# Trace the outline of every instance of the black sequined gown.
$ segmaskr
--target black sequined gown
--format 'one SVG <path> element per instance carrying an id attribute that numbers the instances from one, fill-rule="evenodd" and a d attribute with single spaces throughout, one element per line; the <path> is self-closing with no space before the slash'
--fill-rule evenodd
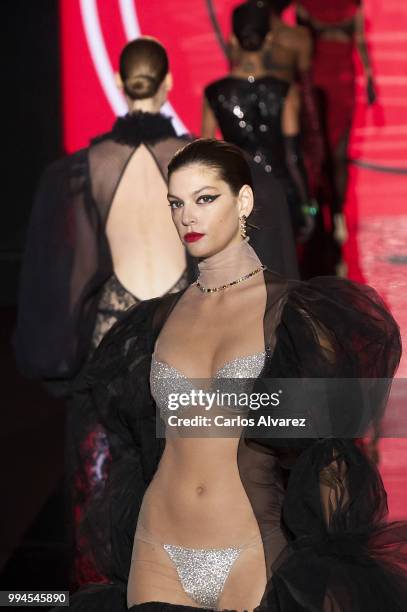
<path id="1" fill-rule="evenodd" d="M 224 139 L 238 146 L 249 154 L 253 162 L 253 166 L 260 168 L 264 177 L 271 174 L 278 179 L 284 190 L 288 203 L 291 220 L 295 235 L 304 222 L 301 210 L 301 199 L 294 181 L 287 166 L 284 141 L 281 125 L 281 118 L 284 101 L 290 85 L 288 82 L 272 76 L 242 78 L 233 76 L 228 76 L 208 84 L 205 90 L 205 96 L 216 118 Z"/>

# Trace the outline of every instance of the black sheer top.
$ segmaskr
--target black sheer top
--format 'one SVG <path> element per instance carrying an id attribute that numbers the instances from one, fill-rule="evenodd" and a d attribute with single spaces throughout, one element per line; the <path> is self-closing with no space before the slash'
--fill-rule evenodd
<path id="1" fill-rule="evenodd" d="M 69 385 L 64 383 L 75 376 L 86 361 L 93 347 L 100 341 L 106 307 L 108 300 L 117 320 L 122 309 L 140 301 L 127 292 L 123 301 L 123 292 L 114 281 L 112 257 L 105 230 L 107 219 L 113 199 L 127 164 L 135 150 L 142 142 L 147 147 L 166 181 L 168 162 L 178 149 L 189 141 L 189 137 L 178 137 L 169 118 L 157 113 L 138 112 L 118 119 L 110 132 L 93 140 L 90 146 L 55 162 L 46 169 L 39 184 L 30 220 L 20 282 L 17 328 L 13 339 L 18 366 L 26 377 L 52 381 L 48 389 L 55 394 L 69 393 Z M 195 277 L 195 264 L 187 257 L 189 281 Z M 111 288 L 117 295 L 107 295 Z"/>

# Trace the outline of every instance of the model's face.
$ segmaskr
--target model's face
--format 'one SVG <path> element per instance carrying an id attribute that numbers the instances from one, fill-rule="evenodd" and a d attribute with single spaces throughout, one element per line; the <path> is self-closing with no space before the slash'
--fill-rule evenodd
<path id="1" fill-rule="evenodd" d="M 233 194 L 228 184 L 219 178 L 218 172 L 201 164 L 195 163 L 175 171 L 171 176 L 168 187 L 168 199 L 174 223 L 181 239 L 192 256 L 199 258 L 206 258 L 224 249 L 230 244 L 236 243 L 242 240 L 240 233 L 239 217 L 243 215 L 249 216 L 253 205 L 253 192 L 247 184 L 243 186 L 238 195 Z"/>

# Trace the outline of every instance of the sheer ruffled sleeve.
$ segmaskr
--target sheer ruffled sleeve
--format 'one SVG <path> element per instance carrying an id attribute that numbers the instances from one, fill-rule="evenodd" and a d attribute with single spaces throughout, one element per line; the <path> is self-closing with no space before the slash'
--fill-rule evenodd
<path id="1" fill-rule="evenodd" d="M 282 376 L 302 377 L 373 378 L 391 378 L 394 374 L 401 356 L 401 344 L 399 328 L 378 293 L 371 287 L 335 277 L 317 277 L 307 282 L 293 283 L 289 292 L 277 333 L 278 341 L 274 357 L 273 371 L 280 370 Z"/>
<path id="2" fill-rule="evenodd" d="M 331 612 L 402 610 L 407 609 L 407 524 L 402 522 L 389 524 L 385 522 L 387 511 L 386 495 L 379 472 L 351 438 L 331 438 L 288 440 L 275 445 L 275 451 L 285 465 L 291 467 L 283 507 L 283 522 L 290 542 L 272 567 L 273 574 L 262 601 L 261 610 L 296 612 L 300 610 Z M 277 333 L 277 342 L 270 372 L 270 376 L 335 378 L 360 379 L 371 379 L 369 402 L 375 408 L 369 412 L 371 421 L 381 417 L 386 404 L 390 383 L 400 358 L 401 346 L 398 326 L 374 289 L 345 280 L 326 277 L 293 286 L 288 296 Z M 328 410 L 330 420 L 340 422 L 338 413 L 345 410 L 349 390 L 346 384 L 338 387 L 338 396 L 320 407 Z M 365 406 L 362 400 L 360 404 L 351 406 L 359 423 Z M 273 439 L 267 442 L 273 448 Z"/>
<path id="3" fill-rule="evenodd" d="M 28 377 L 46 380 L 68 380 L 76 374 L 87 358 L 95 319 L 99 288 L 110 274 L 111 268 L 110 256 L 101 231 L 99 214 L 91 196 L 88 157 L 88 150 L 84 149 L 51 165 L 45 172 L 39 184 L 30 220 L 20 280 L 19 302 L 17 327 L 14 339 L 15 353 L 20 370 Z M 55 393 L 65 392 L 61 386 Z"/>
<path id="4" fill-rule="evenodd" d="M 74 391 L 78 405 L 82 405 L 83 418 L 87 419 L 93 412 L 96 420 L 103 425 L 107 433 L 110 453 L 112 458 L 107 485 L 100 498 L 93 498 L 83 513 L 80 529 L 91 548 L 89 553 L 98 569 L 109 578 L 125 581 L 127 577 L 137 516 L 147 483 L 151 479 L 158 450 L 155 438 L 155 409 L 149 391 L 148 379 L 151 359 L 151 341 L 150 320 L 157 300 L 149 300 L 129 309 L 124 319 L 115 324 L 106 335 L 76 382 Z"/>

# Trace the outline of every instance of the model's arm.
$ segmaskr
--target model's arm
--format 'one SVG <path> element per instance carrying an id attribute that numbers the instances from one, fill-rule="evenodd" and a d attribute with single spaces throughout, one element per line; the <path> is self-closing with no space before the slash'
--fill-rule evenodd
<path id="1" fill-rule="evenodd" d="M 315 205 L 311 205 L 310 198 L 307 174 L 304 163 L 301 147 L 300 124 L 300 113 L 301 103 L 299 87 L 295 84 L 292 84 L 287 95 L 284 106 L 282 116 L 282 131 L 284 136 L 285 146 L 286 162 L 292 179 L 298 191 L 305 223 L 303 230 L 300 237 L 300 241 L 305 241 L 310 235 L 314 227 L 314 220 L 313 218 L 317 211 Z"/>
<path id="2" fill-rule="evenodd" d="M 301 95 L 301 102 L 303 110 L 305 129 L 305 135 L 307 142 L 307 149 L 311 152 L 313 163 L 314 173 L 317 178 L 320 173 L 324 155 L 324 150 L 321 125 L 320 124 L 319 115 L 313 87 L 312 76 L 313 45 L 311 36 L 308 30 L 304 27 L 298 27 L 297 58 L 296 72 Z"/>
<path id="3" fill-rule="evenodd" d="M 360 6 L 355 16 L 355 40 L 358 51 L 364 70 L 366 81 L 366 91 L 368 103 L 373 104 L 377 97 L 373 80 L 373 74 L 365 34 L 365 22 L 363 8 Z"/>
<path id="4" fill-rule="evenodd" d="M 322 469 L 319 476 L 321 504 L 325 521 L 328 528 L 330 527 L 333 515 L 337 512 L 341 511 L 349 501 L 349 494 L 347 486 L 347 470 L 345 461 L 336 453 L 332 462 Z"/>
<path id="5" fill-rule="evenodd" d="M 290 87 L 290 88 L 286 97 L 282 115 L 282 128 L 285 136 L 295 136 L 299 134 L 300 130 L 300 126 L 299 115 L 301 106 L 300 91 L 298 86 L 294 83 Z"/>
<path id="6" fill-rule="evenodd" d="M 332 445 L 332 449 L 327 454 L 327 460 L 325 464 L 319 472 L 319 488 L 322 512 L 328 530 L 331 526 L 336 514 L 342 512 L 349 501 L 348 485 L 347 480 L 347 469 L 345 457 L 345 453 L 338 450 L 344 445 L 338 440 L 338 448 L 335 447 L 335 441 Z M 335 350 L 333 341 L 331 337 L 332 331 L 330 333 L 321 321 L 309 318 L 309 324 L 313 331 L 314 336 L 317 340 L 321 353 L 326 361 L 333 367 L 335 367 L 338 357 Z M 317 413 L 318 419 L 322 414 Z M 327 406 L 323 406 L 324 411 Z"/>
<path id="7" fill-rule="evenodd" d="M 37 190 L 29 224 L 20 280 L 18 317 L 14 341 L 14 348 L 19 369 L 29 378 L 56 382 L 47 386 L 51 394 L 63 395 L 69 392 L 69 382 L 65 385 L 62 381 L 71 381 L 87 359 L 94 322 L 95 304 L 98 298 L 101 277 L 100 242 L 96 210 L 90 197 L 88 152 L 84 149 L 54 163 L 45 170 Z"/>
<path id="8" fill-rule="evenodd" d="M 214 138 L 216 133 L 217 126 L 217 122 L 214 114 L 210 106 L 206 96 L 204 97 L 202 117 L 201 138 Z"/>
<path id="9" fill-rule="evenodd" d="M 300 120 L 299 116 L 301 107 L 300 92 L 297 84 L 292 84 L 285 100 L 282 116 L 282 131 L 284 136 L 286 151 L 286 161 L 293 179 L 295 183 L 303 205 L 307 204 L 308 200 L 308 191 L 306 171 L 303 162 L 300 145 Z"/>
<path id="10" fill-rule="evenodd" d="M 297 68 L 298 72 L 305 72 L 310 70 L 312 66 L 313 45 L 311 36 L 307 28 L 302 26 L 297 26 Z"/>

